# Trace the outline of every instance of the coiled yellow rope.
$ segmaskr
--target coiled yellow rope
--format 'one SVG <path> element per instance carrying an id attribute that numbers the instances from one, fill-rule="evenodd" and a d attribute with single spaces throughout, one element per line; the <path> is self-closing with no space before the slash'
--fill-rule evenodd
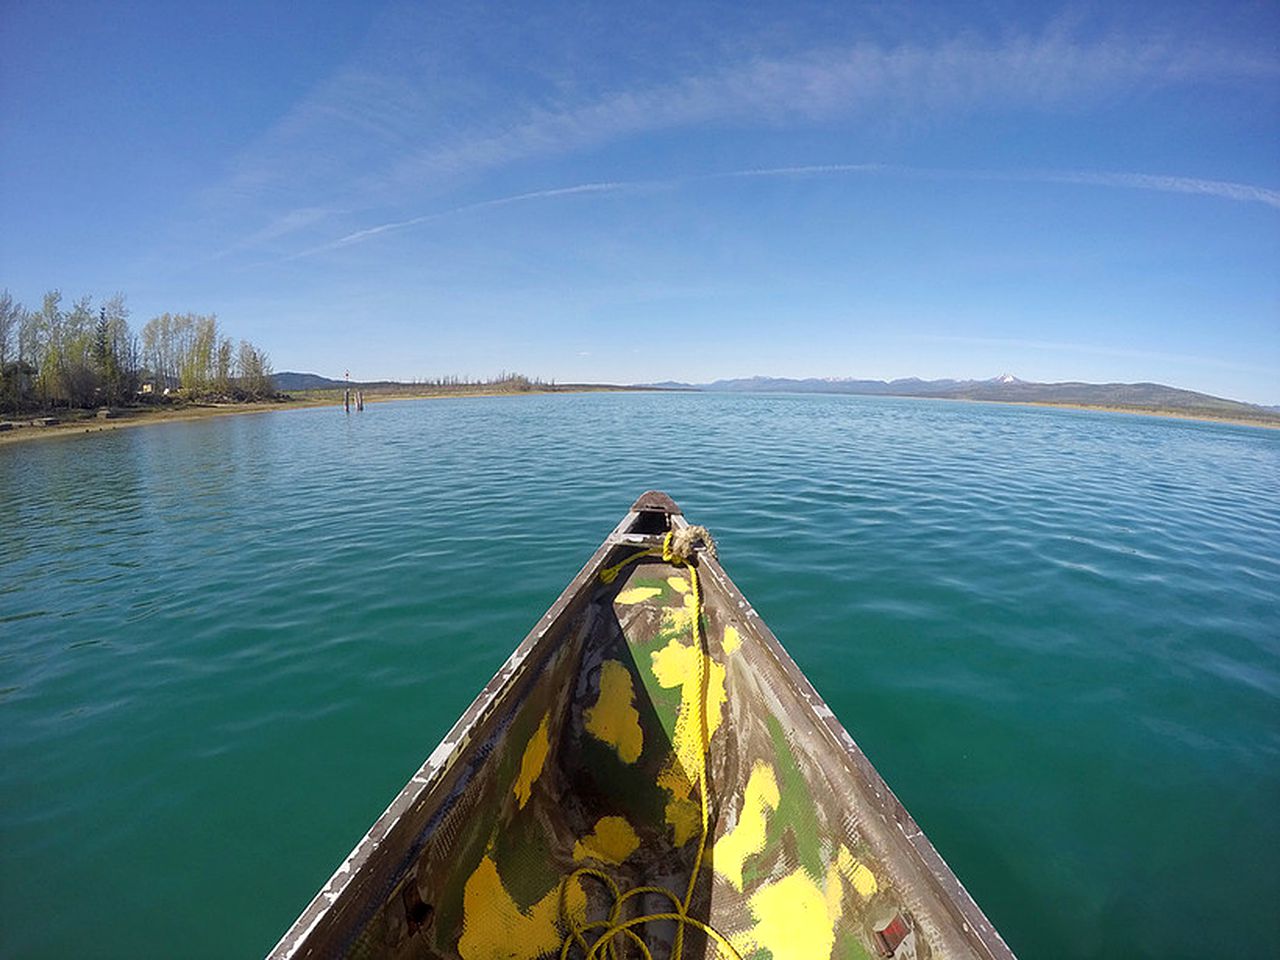
<path id="1" fill-rule="evenodd" d="M 693 545 L 700 538 L 710 555 L 714 557 L 714 542 L 705 528 L 689 526 L 665 534 L 661 551 L 641 550 L 598 574 L 602 582 L 611 583 L 626 566 L 645 557 L 660 555 L 664 562 L 688 568 L 694 605 L 692 632 L 697 655 L 700 724 L 698 784 L 701 812 L 701 832 L 692 872 L 683 898 L 663 887 L 651 886 L 634 887 L 624 893 L 606 872 L 593 868 L 580 868 L 569 875 L 561 889 L 561 914 L 570 931 L 561 944 L 560 959 L 565 960 L 575 944 L 581 948 L 587 960 L 600 960 L 607 954 L 609 960 L 621 960 L 617 937 L 624 936 L 639 947 L 644 960 L 654 960 L 652 952 L 633 928 L 652 921 L 675 921 L 677 929 L 671 960 L 681 960 L 686 925 L 702 932 L 733 960 L 742 960 L 741 956 L 725 936 L 708 924 L 688 915 L 688 911 L 702 866 L 710 829 L 707 774 L 709 743 L 706 697 L 707 693 L 706 649 L 702 628 L 703 602 Z M 570 883 L 582 877 L 591 877 L 606 886 L 614 901 L 607 918 L 579 925 L 567 916 L 565 893 Z M 622 909 L 628 900 L 645 894 L 664 896 L 673 904 L 673 911 L 645 914 L 621 920 Z M 584 933 L 601 930 L 594 942 L 588 943 Z"/>

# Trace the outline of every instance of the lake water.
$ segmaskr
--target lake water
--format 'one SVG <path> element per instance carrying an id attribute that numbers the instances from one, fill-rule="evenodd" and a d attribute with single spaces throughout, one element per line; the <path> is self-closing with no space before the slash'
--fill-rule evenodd
<path id="1" fill-rule="evenodd" d="M 1024 957 L 1275 955 L 1280 923 L 1280 432 L 1121 415 L 882 398 L 692 395 L 566 395 L 374 404 L 358 415 L 329 407 L 156 426 L 0 448 L 0 955 L 7 957 L 252 957 L 266 952 L 642 490 L 663 488 L 719 537 L 722 561 L 1011 944 Z"/>

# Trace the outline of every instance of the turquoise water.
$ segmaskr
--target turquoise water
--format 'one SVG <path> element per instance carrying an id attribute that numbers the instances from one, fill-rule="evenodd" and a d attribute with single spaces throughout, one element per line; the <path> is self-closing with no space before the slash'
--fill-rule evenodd
<path id="1" fill-rule="evenodd" d="M 0 956 L 249 957 L 266 952 L 641 490 L 663 488 L 719 536 L 723 562 L 1012 945 L 1024 957 L 1274 955 L 1280 919 L 1280 432 L 1117 415 L 913 400 L 786 396 L 584 395 L 390 403 L 347 416 L 332 407 L 172 424 L 0 448 Z"/>

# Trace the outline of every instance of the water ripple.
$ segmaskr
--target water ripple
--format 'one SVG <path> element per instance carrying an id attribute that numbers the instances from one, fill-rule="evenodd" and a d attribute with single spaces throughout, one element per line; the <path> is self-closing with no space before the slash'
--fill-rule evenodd
<path id="1" fill-rule="evenodd" d="M 728 568 L 1014 946 L 1026 955 L 1191 954 L 1185 930 L 1228 929 L 1240 953 L 1269 952 L 1280 859 L 1274 804 L 1280 793 L 1280 435 L 1245 428 L 990 405 L 844 397 L 597 395 L 377 404 L 357 416 L 324 409 L 176 424 L 0 450 L 0 923 L 4 955 L 224 956 L 263 953 L 642 489 L 664 488 L 718 535 Z M 77 923 L 67 924 L 41 891 L 77 902 Z"/>

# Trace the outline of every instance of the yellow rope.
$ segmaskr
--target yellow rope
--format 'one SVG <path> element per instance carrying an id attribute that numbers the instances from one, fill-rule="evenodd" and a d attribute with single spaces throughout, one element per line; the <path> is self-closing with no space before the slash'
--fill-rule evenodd
<path id="1" fill-rule="evenodd" d="M 659 555 L 654 550 L 648 549 L 643 549 L 628 557 L 616 565 L 602 569 L 598 575 L 599 580 L 605 584 L 612 583 L 623 569 L 633 562 L 647 556 Z"/>
<path id="2" fill-rule="evenodd" d="M 621 935 L 639 947 L 644 960 L 654 960 L 652 952 L 633 928 L 652 921 L 672 920 L 678 925 L 671 960 L 682 960 L 685 928 L 689 926 L 704 933 L 717 947 L 735 960 L 742 960 L 741 956 L 725 936 L 708 924 L 687 915 L 703 862 L 710 827 L 707 774 L 709 743 L 706 696 L 707 692 L 706 649 L 702 629 L 703 601 L 695 558 L 687 534 L 695 532 L 686 528 L 684 539 L 685 556 L 673 552 L 674 530 L 665 535 L 661 550 L 642 549 L 598 574 L 603 583 L 612 583 L 624 568 L 647 556 L 661 556 L 664 562 L 688 568 L 694 605 L 692 633 L 697 653 L 700 725 L 698 783 L 701 812 L 701 830 L 694 865 L 683 900 L 670 890 L 655 886 L 635 887 L 624 893 L 606 872 L 593 868 L 580 868 L 569 875 L 561 889 L 561 912 L 570 930 L 562 942 L 560 958 L 566 960 L 575 943 L 585 953 L 584 960 L 600 960 L 607 954 L 609 960 L 621 960 L 617 939 Z M 583 877 L 590 877 L 607 886 L 614 901 L 607 918 L 579 925 L 567 916 L 565 894 L 570 883 Z M 628 919 L 620 919 L 623 906 L 629 899 L 646 894 L 663 896 L 671 901 L 674 911 L 644 914 Z M 696 528 L 710 549 L 714 549 L 712 540 L 703 528 Z M 597 929 L 603 930 L 591 944 L 583 934 Z"/>

